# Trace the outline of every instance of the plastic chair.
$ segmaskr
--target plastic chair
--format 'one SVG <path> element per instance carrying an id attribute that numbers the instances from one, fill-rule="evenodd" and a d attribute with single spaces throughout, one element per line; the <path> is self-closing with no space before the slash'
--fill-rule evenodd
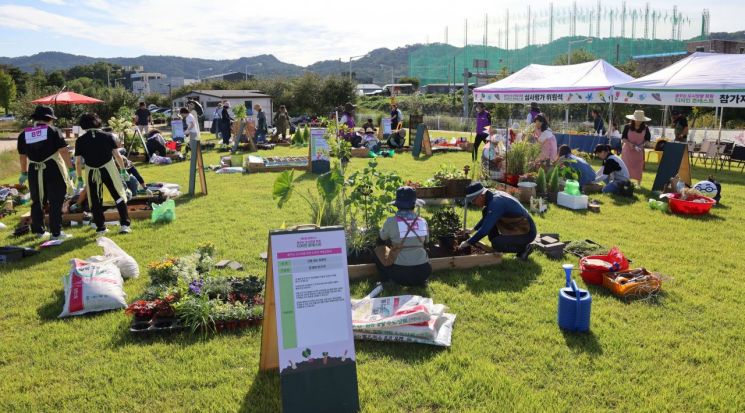
<path id="1" fill-rule="evenodd" d="M 745 168 L 745 146 L 734 146 L 728 160 L 728 168 L 731 169 L 731 163 L 734 162 L 741 166 L 741 173 Z"/>

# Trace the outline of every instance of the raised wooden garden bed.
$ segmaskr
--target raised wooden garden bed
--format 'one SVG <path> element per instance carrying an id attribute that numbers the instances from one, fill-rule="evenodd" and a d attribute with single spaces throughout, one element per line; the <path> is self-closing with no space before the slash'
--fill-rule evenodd
<path id="1" fill-rule="evenodd" d="M 456 256 L 440 258 L 431 258 L 429 261 L 432 267 L 433 271 L 460 269 L 466 269 L 496 265 L 502 262 L 502 253 L 488 253 L 486 254 L 479 254 L 464 256 Z M 348 271 L 350 280 L 356 280 L 376 276 L 378 272 L 375 264 L 362 264 L 358 265 L 348 265 Z"/>

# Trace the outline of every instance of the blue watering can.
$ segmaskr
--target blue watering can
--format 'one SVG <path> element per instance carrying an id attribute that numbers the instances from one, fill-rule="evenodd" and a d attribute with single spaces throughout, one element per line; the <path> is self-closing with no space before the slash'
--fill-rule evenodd
<path id="1" fill-rule="evenodd" d="M 558 308 L 558 323 L 560 328 L 567 331 L 576 332 L 585 332 L 589 330 L 590 324 L 591 306 L 592 300 L 589 291 L 578 288 L 576 283 L 571 277 L 571 273 L 573 269 L 573 264 L 565 264 L 561 266 L 564 269 L 566 278 L 566 286 L 559 291 Z"/>

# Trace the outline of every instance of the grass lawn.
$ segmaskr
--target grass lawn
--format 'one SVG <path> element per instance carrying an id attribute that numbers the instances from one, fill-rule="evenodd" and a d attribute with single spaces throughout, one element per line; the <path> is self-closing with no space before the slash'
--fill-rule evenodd
<path id="1" fill-rule="evenodd" d="M 743 350 L 745 346 L 745 266 L 742 259 L 745 224 L 740 206 L 745 204 L 745 175 L 738 172 L 716 174 L 723 185 L 723 204 L 705 218 L 685 218 L 653 210 L 646 205 L 657 164 L 649 164 L 642 189 L 633 200 L 597 196 L 603 202 L 601 214 L 568 211 L 554 206 L 536 221 L 540 232 L 558 232 L 565 240 L 590 238 L 607 246 L 618 245 L 637 265 L 672 276 L 657 301 L 626 303 L 597 288 L 589 287 L 594 297 L 591 333 L 583 335 L 563 334 L 556 324 L 557 292 L 564 282 L 560 263 L 535 252 L 526 264 L 507 255 L 501 265 L 485 269 L 436 273 L 427 288 L 389 290 L 385 294 L 412 293 L 430 296 L 457 315 L 451 349 L 412 344 L 356 342 L 360 400 L 365 412 L 451 412 L 538 411 L 745 411 Z M 14 265 L 0 266 L 0 395 L 0 411 L 235 411 L 272 412 L 280 410 L 278 374 L 258 374 L 260 328 L 202 339 L 185 335 L 139 340 L 128 335 L 129 317 L 121 311 L 58 320 L 63 301 L 60 277 L 68 271 L 68 260 L 99 254 L 92 228 L 72 228 L 73 240 Z M 243 263 L 249 273 L 264 275 L 265 266 L 258 256 L 267 246 L 267 230 L 308 221 L 306 205 L 296 196 L 280 211 L 270 196 L 276 174 L 219 175 L 207 171 L 209 195 L 177 200 L 177 221 L 165 226 L 153 226 L 147 221 L 134 221 L 132 234 L 110 236 L 139 262 L 144 275 L 124 285 L 130 302 L 148 285 L 145 265 L 164 256 L 189 254 L 201 241 L 213 241 L 217 247 L 216 259 L 229 258 Z M 425 180 L 444 162 L 462 166 L 470 161 L 470 154 L 457 152 L 414 161 L 409 154 L 380 160 L 380 169 L 397 171 L 404 179 Z M 141 166 L 141 174 L 149 181 L 167 181 L 187 185 L 187 162 L 166 166 Z M 352 284 L 352 296 L 361 297 L 372 288 L 372 280 Z M 0 245 L 19 243 L 6 231 L 0 233 Z M 707 178 L 708 170 L 694 167 L 694 181 Z M 205 163 L 217 164 L 220 153 L 206 152 Z M 273 153 L 301 154 L 303 150 L 280 148 Z M 14 182 L 18 171 L 10 171 L 0 182 Z M 362 168 L 366 161 L 354 158 L 352 168 Z M 16 225 L 18 217 L 3 220 L 9 226 Z M 22 245 L 33 245 L 34 239 L 20 238 Z M 478 214 L 474 209 L 468 216 L 473 225 Z M 309 188 L 315 183 L 309 178 L 300 184 Z"/>

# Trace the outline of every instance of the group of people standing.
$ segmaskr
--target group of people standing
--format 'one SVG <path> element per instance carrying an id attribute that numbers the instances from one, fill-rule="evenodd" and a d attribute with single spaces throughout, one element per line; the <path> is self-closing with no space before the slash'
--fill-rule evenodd
<path id="1" fill-rule="evenodd" d="M 48 238 L 62 241 L 72 237 L 61 230 L 64 199 L 73 195 L 75 183 L 79 191 L 85 189 L 97 233 L 106 233 L 103 204 L 103 186 L 107 188 L 114 200 L 120 216 L 120 233 L 131 233 L 126 203 L 127 199 L 124 181 L 130 179 L 125 162 L 119 151 L 119 145 L 113 134 L 102 130 L 101 119 L 94 113 L 83 114 L 79 120 L 79 125 L 85 132 L 75 142 L 74 161 L 61 131 L 54 126 L 56 117 L 52 108 L 45 106 L 37 106 L 31 117 L 33 125 L 19 134 L 17 143 L 21 172 L 19 179 L 20 184 L 28 183 L 31 199 L 31 232 L 40 238 Z M 45 226 L 45 218 L 44 207 L 48 203 L 48 226 Z"/>

